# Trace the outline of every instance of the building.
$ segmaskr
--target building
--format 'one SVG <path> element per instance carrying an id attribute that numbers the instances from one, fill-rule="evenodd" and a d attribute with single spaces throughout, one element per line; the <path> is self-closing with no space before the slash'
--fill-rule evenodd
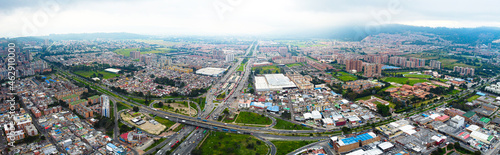
<path id="1" fill-rule="evenodd" d="M 362 71 L 363 65 L 362 66 L 362 61 L 360 60 L 346 60 L 345 62 L 346 66 L 346 70 L 349 71 L 353 71 L 354 69 L 357 73 L 358 72 Z"/>
<path id="2" fill-rule="evenodd" d="M 225 60 L 228 62 L 234 61 L 234 54 L 230 53 L 232 54 L 228 54 L 227 53 L 226 58 Z"/>
<path id="3" fill-rule="evenodd" d="M 100 97 L 101 109 L 102 107 L 101 111 L 102 115 L 109 118 L 110 116 L 109 98 L 109 97 L 105 95 L 101 95 Z"/>
<path id="4" fill-rule="evenodd" d="M 143 55 L 141 56 L 140 57 L 140 62 L 142 62 L 146 64 L 150 64 L 152 61 L 152 56 L 148 55 Z"/>
<path id="5" fill-rule="evenodd" d="M 217 77 L 215 76 L 220 76 L 227 70 L 224 68 L 215 68 L 210 67 L 206 68 L 203 68 L 196 71 L 196 74 L 211 76 Z"/>
<path id="6" fill-rule="evenodd" d="M 130 57 L 133 59 L 138 59 L 142 56 L 140 56 L 140 52 L 138 51 L 131 51 L 130 53 Z"/>
<path id="7" fill-rule="evenodd" d="M 381 76 L 383 64 L 372 64 L 366 63 L 364 66 L 364 76 L 369 77 L 379 77 Z"/>
<path id="8" fill-rule="evenodd" d="M 465 67 L 455 66 L 454 67 L 453 72 L 458 72 L 459 74 L 465 76 L 463 75 L 467 75 L 474 76 L 474 72 L 475 72 L 474 68 Z"/>
<path id="9" fill-rule="evenodd" d="M 224 51 L 220 49 L 216 49 L 212 51 L 212 58 L 215 59 L 224 59 Z"/>
<path id="10" fill-rule="evenodd" d="M 255 86 L 256 91 L 273 91 L 287 89 L 296 88 L 297 86 L 287 77 L 282 74 L 265 74 L 262 76 L 255 76 L 254 80 Z"/>
<path id="11" fill-rule="evenodd" d="M 434 69 L 441 69 L 441 62 L 436 60 L 430 60 L 430 67 Z"/>
<path id="12" fill-rule="evenodd" d="M 358 148 L 365 145 L 378 141 L 380 141 L 381 138 L 374 133 L 372 132 L 369 132 L 358 135 L 357 135 L 350 137 L 342 138 L 335 136 L 330 138 L 330 145 L 331 143 L 336 152 L 341 153 L 347 152 Z"/>
<path id="13" fill-rule="evenodd" d="M 455 116 L 451 119 L 450 119 L 449 123 L 451 127 L 458 128 L 460 128 L 464 126 L 465 122 L 465 121 L 464 117 L 460 116 L 456 115 L 458 116 Z"/>

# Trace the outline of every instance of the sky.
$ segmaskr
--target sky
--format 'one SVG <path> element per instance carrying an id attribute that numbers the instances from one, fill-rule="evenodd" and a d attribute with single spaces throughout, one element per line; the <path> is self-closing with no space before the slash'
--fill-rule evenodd
<path id="1" fill-rule="evenodd" d="M 496 0 L 471 1 L 459 0 L 421 0 L 417 1 L 403 0 L 246 0 L 87 0 L 0 0 L 0 37 L 38 36 L 52 34 L 81 33 L 110 32 L 124 32 L 153 35 L 264 35 L 278 33 L 289 33 L 328 29 L 333 27 L 353 25 L 369 26 L 385 24 L 399 24 L 435 27 L 479 27 L 483 26 L 500 27 L 500 1 Z"/>

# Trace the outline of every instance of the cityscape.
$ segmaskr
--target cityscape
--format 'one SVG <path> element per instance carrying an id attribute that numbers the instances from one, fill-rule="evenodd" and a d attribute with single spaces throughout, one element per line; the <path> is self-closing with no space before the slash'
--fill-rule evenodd
<path id="1" fill-rule="evenodd" d="M 428 2 L 393 1 L 388 2 L 312 1 L 210 1 L 103 1 L 45 1 L 35 4 L 20 2 L 7 2 L 5 12 L 0 11 L 0 57 L 0 154 L 15 155 L 333 155 L 500 155 L 500 25 L 496 17 L 498 2 L 448 2 L 458 4 L 454 6 L 440 2 L 426 8 Z M 484 8 L 464 9 L 471 6 Z"/>

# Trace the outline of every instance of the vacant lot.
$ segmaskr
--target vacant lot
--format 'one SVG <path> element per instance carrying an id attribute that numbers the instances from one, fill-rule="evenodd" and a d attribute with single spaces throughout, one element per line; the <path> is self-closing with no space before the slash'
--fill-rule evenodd
<path id="1" fill-rule="evenodd" d="M 104 79 L 107 79 L 119 76 L 119 74 L 116 74 L 104 71 L 77 71 L 73 73 L 80 75 L 84 77 L 90 78 L 91 77 L 95 77 L 92 75 L 96 74 L 94 75 L 98 76 L 98 74 L 102 74 Z"/>
<path id="2" fill-rule="evenodd" d="M 172 103 L 163 103 L 163 107 L 160 108 L 158 105 L 158 103 L 156 103 L 152 106 L 155 108 L 157 108 L 161 110 L 169 112 L 173 112 L 184 115 L 189 116 L 195 116 L 197 113 L 196 107 L 192 107 L 188 108 L 187 105 L 188 104 L 183 104 L 183 102 L 179 101 L 180 102 Z"/>
<path id="3" fill-rule="evenodd" d="M 253 67 L 252 66 L 252 71 L 260 70 L 260 73 L 255 72 L 258 74 L 268 74 L 281 73 L 281 70 L 275 65 L 271 65 L 269 66 Z"/>
<path id="4" fill-rule="evenodd" d="M 237 123 L 252 124 L 270 125 L 272 122 L 273 121 L 269 118 L 265 116 L 260 115 L 260 114 L 249 112 L 240 112 L 240 113 L 235 122 Z"/>
<path id="5" fill-rule="evenodd" d="M 158 53 L 167 53 L 173 49 L 168 48 L 164 48 L 153 50 L 154 49 L 145 48 L 139 49 L 141 48 L 130 48 L 126 49 L 118 49 L 112 52 L 119 54 L 119 55 L 123 55 L 129 57 L 131 51 L 140 51 L 141 53 L 141 54 Z"/>
<path id="6" fill-rule="evenodd" d="M 137 125 L 130 121 L 136 117 L 134 117 L 127 113 L 121 113 L 120 115 L 122 119 L 130 124 L 131 124 L 149 133 L 158 135 L 159 134 L 166 128 L 166 126 L 160 123 L 159 123 L 155 125 L 149 122 L 149 117 L 141 113 L 140 114 L 140 115 L 146 123 L 145 123 L 141 125 Z"/>
<path id="7" fill-rule="evenodd" d="M 286 64 L 286 66 L 291 67 L 298 66 L 302 66 L 302 63 L 293 63 L 291 64 Z"/>
<path id="8" fill-rule="evenodd" d="M 223 132 L 212 132 L 203 143 L 200 147 L 201 154 L 211 155 L 215 155 L 215 154 L 219 155 L 223 154 L 232 155 L 253 155 L 258 154 L 263 155 L 268 152 L 268 148 L 265 143 L 249 135 L 229 133 Z"/>
<path id="9" fill-rule="evenodd" d="M 277 151 L 276 155 L 284 155 L 304 146 L 318 141 L 271 141 L 276 147 Z"/>
<path id="10" fill-rule="evenodd" d="M 304 126 L 292 123 L 291 123 L 287 121 L 281 120 L 283 119 L 276 118 L 276 124 L 273 128 L 277 129 L 294 130 L 311 130 L 311 128 L 305 127 Z"/>

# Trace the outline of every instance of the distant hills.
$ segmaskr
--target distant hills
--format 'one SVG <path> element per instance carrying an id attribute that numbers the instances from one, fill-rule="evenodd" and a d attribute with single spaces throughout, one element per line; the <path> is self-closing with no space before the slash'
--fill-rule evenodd
<path id="1" fill-rule="evenodd" d="M 332 28 L 327 28 L 310 30 L 306 30 L 290 32 L 277 32 L 273 35 L 265 36 L 260 37 L 271 39 L 309 39 L 313 38 L 330 39 L 334 39 L 346 41 L 359 41 L 370 35 L 375 35 L 381 33 L 388 33 L 392 34 L 396 33 L 415 32 L 429 33 L 439 35 L 444 39 L 457 43 L 478 44 L 484 44 L 491 43 L 492 41 L 500 39 L 500 28 L 496 27 L 461 28 L 450 28 L 440 27 L 434 28 L 430 27 L 414 26 L 394 24 L 390 24 L 386 25 L 381 25 L 367 28 L 364 26 L 347 26 Z M 156 36 L 153 36 L 121 32 L 122 33 L 93 33 L 71 34 L 52 34 L 47 36 L 27 37 L 14 38 L 20 41 L 36 41 L 45 39 L 56 40 L 94 40 L 98 39 L 111 40 L 143 39 L 155 38 L 160 39 Z"/>
<path id="2" fill-rule="evenodd" d="M 429 33 L 439 35 L 444 39 L 451 41 L 455 43 L 467 43 L 471 44 L 480 43 L 490 43 L 495 40 L 500 39 L 500 28 L 496 27 L 489 27 L 467 28 L 452 28 L 438 27 L 434 28 L 430 27 L 414 26 L 394 24 L 387 25 L 381 25 L 377 27 L 369 27 L 367 31 L 366 26 L 355 26 L 336 28 L 333 30 L 329 30 L 329 32 L 320 37 L 350 41 L 359 41 L 366 37 L 370 35 L 375 35 L 381 33 L 388 33 L 392 34 L 396 33 L 413 32 L 418 32 Z"/>

